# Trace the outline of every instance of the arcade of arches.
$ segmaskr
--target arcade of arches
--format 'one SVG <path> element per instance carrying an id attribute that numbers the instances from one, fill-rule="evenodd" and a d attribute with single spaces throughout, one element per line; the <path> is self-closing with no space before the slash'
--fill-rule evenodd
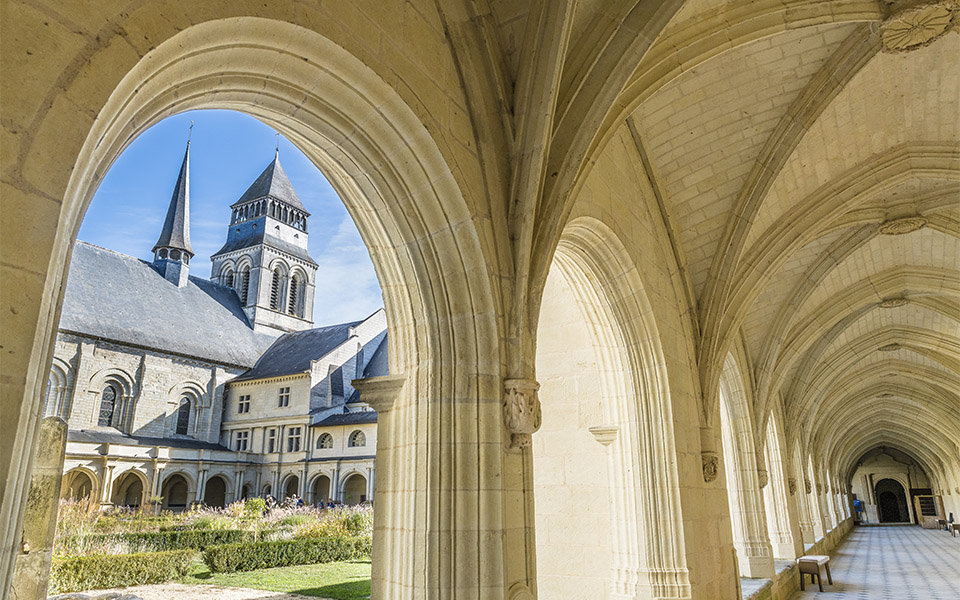
<path id="1" fill-rule="evenodd" d="M 380 279 L 389 326 L 390 376 L 357 384 L 378 415 L 373 598 L 551 599 L 588 588 L 596 598 L 737 598 L 740 577 L 773 578 L 773 596 L 789 595 L 798 578 L 775 575 L 777 560 L 829 551 L 852 526 L 854 498 L 867 520 L 921 521 L 930 514 L 960 513 L 960 275 L 960 10 L 954 0 L 388 0 L 361 2 L 118 0 L 88 4 L 40 1 L 2 3 L 2 293 L 0 429 L 0 589 L 5 594 L 22 549 L 19 542 L 66 268 L 85 208 L 110 164 L 137 135 L 168 115 L 191 109 L 226 108 L 251 114 L 287 136 L 327 175 L 358 225 Z M 129 473 L 108 490 L 117 502 L 137 504 L 146 483 Z M 64 479 L 61 494 L 78 496 L 98 488 L 87 473 Z M 167 502 L 185 501 L 183 481 L 168 481 Z M 367 482 L 347 478 L 340 493 L 361 496 Z M 330 481 L 303 482 L 315 493 L 329 493 Z M 210 481 L 207 496 L 223 494 L 223 482 Z"/>

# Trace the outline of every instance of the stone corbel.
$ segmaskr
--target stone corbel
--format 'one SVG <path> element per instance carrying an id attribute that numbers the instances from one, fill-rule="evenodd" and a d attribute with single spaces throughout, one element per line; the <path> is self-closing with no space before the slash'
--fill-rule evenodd
<path id="1" fill-rule="evenodd" d="M 812 485 L 809 479 L 805 479 L 804 484 L 806 494 L 811 494 L 812 492 Z"/>
<path id="2" fill-rule="evenodd" d="M 788 489 L 791 496 L 795 496 L 797 489 L 797 482 L 795 478 L 788 478 Z"/>
<path id="3" fill-rule="evenodd" d="M 769 479 L 768 471 L 765 469 L 758 469 L 758 476 L 759 488 L 762 489 L 766 487 L 768 483 Z"/>
<path id="4" fill-rule="evenodd" d="M 702 466 L 704 480 L 707 484 L 714 481 L 718 478 L 719 472 L 719 456 L 717 452 L 709 451 L 701 452 Z"/>
<path id="5" fill-rule="evenodd" d="M 393 409 L 395 403 L 406 380 L 406 375 L 391 375 L 352 380 L 351 385 L 360 392 L 362 401 L 368 404 L 378 413 L 384 413 Z"/>
<path id="6" fill-rule="evenodd" d="M 595 438 L 597 442 L 604 446 L 608 446 L 616 440 L 619 430 L 618 426 L 594 426 L 587 429 Z"/>
<path id="7" fill-rule="evenodd" d="M 530 446 L 532 442 L 532 434 L 540 428 L 542 415 L 538 392 L 540 385 L 537 381 L 530 379 L 504 379 L 504 397 L 502 406 L 503 422 L 511 437 L 510 448 L 525 448 Z"/>

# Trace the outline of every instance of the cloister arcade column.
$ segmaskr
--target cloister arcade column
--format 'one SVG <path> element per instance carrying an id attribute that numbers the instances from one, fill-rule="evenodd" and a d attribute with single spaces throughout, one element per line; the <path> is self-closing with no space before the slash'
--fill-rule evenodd
<path id="1" fill-rule="evenodd" d="M 789 465 L 781 459 L 786 453 L 780 443 L 782 437 L 779 433 L 778 420 L 772 414 L 768 419 L 764 451 L 768 476 L 768 483 L 763 489 L 769 535 L 774 558 L 792 560 L 804 554 L 802 535 L 800 523 L 796 481 L 790 475 Z"/>

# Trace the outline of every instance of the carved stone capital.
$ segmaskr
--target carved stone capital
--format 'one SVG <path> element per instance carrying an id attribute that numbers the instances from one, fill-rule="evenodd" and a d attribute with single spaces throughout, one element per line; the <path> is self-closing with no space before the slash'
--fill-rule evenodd
<path id="1" fill-rule="evenodd" d="M 822 495 L 824 492 L 824 488 L 822 484 L 818 483 L 816 485 L 817 493 L 818 495 Z"/>
<path id="2" fill-rule="evenodd" d="M 587 429 L 595 438 L 597 442 L 605 446 L 608 446 L 616 440 L 619 430 L 618 426 L 594 426 Z"/>
<path id="3" fill-rule="evenodd" d="M 511 435 L 510 448 L 522 448 L 529 447 L 532 442 L 532 434 L 538 430 L 541 424 L 542 413 L 538 393 L 540 385 L 537 381 L 530 379 L 504 379 L 504 398 L 502 407 L 504 424 Z"/>
<path id="4" fill-rule="evenodd" d="M 768 483 L 769 479 L 768 471 L 765 469 L 758 469 L 758 480 L 760 489 L 765 488 Z"/>
<path id="5" fill-rule="evenodd" d="M 805 479 L 804 484 L 806 494 L 811 494 L 812 492 L 812 486 L 811 482 L 807 479 Z"/>
<path id="6" fill-rule="evenodd" d="M 368 404 L 378 413 L 384 413 L 392 409 L 406 380 L 406 375 L 389 375 L 385 376 L 351 380 L 351 385 L 360 392 L 362 401 Z"/>
<path id="7" fill-rule="evenodd" d="M 795 478 L 788 478 L 788 489 L 791 496 L 795 495 L 797 490 L 797 482 Z"/>
<path id="8" fill-rule="evenodd" d="M 719 472 L 719 457 L 716 452 L 706 451 L 701 453 L 702 463 L 702 467 L 704 480 L 707 484 L 714 481 L 718 478 Z"/>
<path id="9" fill-rule="evenodd" d="M 928 0 L 896 0 L 892 2 L 887 0 L 890 10 L 888 17 L 879 25 L 883 50 L 887 52 L 908 52 L 931 44 L 949 31 L 956 17 L 957 6 L 949 0 L 932 1 Z"/>

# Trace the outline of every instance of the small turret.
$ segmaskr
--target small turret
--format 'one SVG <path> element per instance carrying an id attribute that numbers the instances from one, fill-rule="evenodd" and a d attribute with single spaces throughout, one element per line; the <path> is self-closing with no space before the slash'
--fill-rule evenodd
<path id="1" fill-rule="evenodd" d="M 154 248 L 154 265 L 165 278 L 179 287 L 184 287 L 188 283 L 189 261 L 194 255 L 191 248 L 189 234 L 189 158 L 190 144 L 188 140 L 186 150 L 161 234 Z"/>

